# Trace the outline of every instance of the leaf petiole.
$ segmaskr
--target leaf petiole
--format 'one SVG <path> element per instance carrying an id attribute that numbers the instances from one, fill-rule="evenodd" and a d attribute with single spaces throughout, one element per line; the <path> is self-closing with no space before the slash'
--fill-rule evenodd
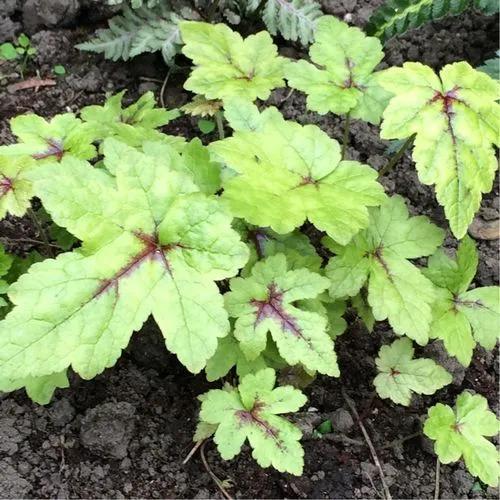
<path id="1" fill-rule="evenodd" d="M 392 170 L 397 163 L 402 157 L 408 148 L 412 146 L 415 139 L 416 134 L 414 134 L 407 138 L 407 139 L 397 152 L 385 166 L 380 169 L 378 176 L 379 178 L 383 176 Z"/>

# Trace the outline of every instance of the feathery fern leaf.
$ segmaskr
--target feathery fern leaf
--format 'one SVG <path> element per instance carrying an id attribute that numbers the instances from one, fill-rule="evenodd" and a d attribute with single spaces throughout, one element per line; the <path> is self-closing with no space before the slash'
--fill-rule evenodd
<path id="1" fill-rule="evenodd" d="M 500 50 L 496 52 L 496 57 L 487 60 L 479 67 L 477 69 L 487 74 L 492 78 L 497 79 L 495 80 L 500 80 Z"/>
<path id="2" fill-rule="evenodd" d="M 263 11 L 262 16 L 268 30 L 271 34 L 275 35 L 279 32 L 286 40 L 296 41 L 300 41 L 303 45 L 307 45 L 313 41 L 314 35 L 314 31 L 317 19 L 323 15 L 319 3 L 313 0 L 268 0 Z"/>
<path id="3" fill-rule="evenodd" d="M 145 6 L 149 8 L 155 7 L 155 6 L 159 4 L 161 0 L 130 0 L 130 5 L 133 9 L 137 9 L 142 7 Z M 106 4 L 111 5 L 121 5 L 127 3 L 126 0 L 107 0 Z"/>
<path id="4" fill-rule="evenodd" d="M 164 4 L 160 7 L 150 9 L 145 7 L 134 10 L 127 6 L 123 10 L 122 14 L 114 17 L 108 22 L 108 29 L 98 30 L 94 39 L 77 45 L 77 49 L 99 53 L 103 53 L 106 58 L 115 61 L 121 59 L 126 60 L 145 52 L 154 52 L 160 50 L 167 64 L 171 63 L 178 51 L 181 43 L 179 30 L 177 24 L 180 17 L 173 13 L 169 5 Z"/>
<path id="5" fill-rule="evenodd" d="M 387 0 L 385 4 L 376 9 L 369 20 L 366 30 L 369 35 L 376 36 L 385 41 L 410 29 L 418 27 L 427 22 L 433 21 L 449 15 L 458 15 L 468 8 L 471 7 L 477 8 L 486 14 L 493 14 L 496 10 L 498 13 L 498 0 Z"/>

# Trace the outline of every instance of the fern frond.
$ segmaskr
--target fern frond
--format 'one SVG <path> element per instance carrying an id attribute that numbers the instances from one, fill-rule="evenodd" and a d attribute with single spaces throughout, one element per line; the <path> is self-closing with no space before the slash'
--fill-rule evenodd
<path id="1" fill-rule="evenodd" d="M 140 16 L 128 8 L 125 8 L 122 15 L 118 15 L 112 18 L 108 22 L 108 29 L 97 30 L 95 38 L 75 46 L 80 50 L 98 53 L 103 53 L 106 59 L 110 59 L 114 61 L 121 59 L 126 60 L 130 58 L 131 44 L 143 24 Z"/>
<path id="2" fill-rule="evenodd" d="M 466 9 L 470 7 L 474 7 L 479 9 L 486 13 L 492 9 L 493 3 L 496 3 L 498 11 L 498 0 L 387 0 L 386 3 L 374 11 L 367 25 L 366 30 L 369 35 L 375 36 L 385 41 L 392 37 L 403 33 L 410 29 L 418 27 L 427 22 L 439 19 L 449 15 L 457 15 L 461 13 Z"/>
<path id="3" fill-rule="evenodd" d="M 165 17 L 159 17 L 151 13 L 147 14 L 147 21 L 136 34 L 131 47 L 130 56 L 133 57 L 145 52 L 152 52 L 161 51 L 163 57 L 166 63 L 170 64 L 179 50 L 181 43 L 180 30 L 178 26 L 178 22 L 181 18 L 172 13 Z"/>
<path id="4" fill-rule="evenodd" d="M 496 52 L 496 57 L 484 61 L 484 64 L 477 68 L 478 70 L 483 72 L 489 75 L 492 79 L 500 80 L 500 50 Z"/>
<path id="5" fill-rule="evenodd" d="M 299 41 L 304 45 L 311 43 L 314 38 L 314 31 L 317 19 L 323 15 L 319 3 L 313 0 L 268 0 L 264 8 L 262 16 L 265 24 L 269 32 L 275 35 L 279 32 L 286 40 Z"/>
<path id="6" fill-rule="evenodd" d="M 137 9 L 142 7 L 145 6 L 149 8 L 152 8 L 158 5 L 159 5 L 161 0 L 130 0 L 130 5 L 133 9 Z M 108 0 L 105 2 L 109 5 L 119 5 L 126 4 L 128 0 Z"/>
<path id="7" fill-rule="evenodd" d="M 125 6 L 122 14 L 114 17 L 108 22 L 108 29 L 98 30 L 94 39 L 77 45 L 76 47 L 81 50 L 105 54 L 105 58 L 115 61 L 121 59 L 126 60 L 145 52 L 154 52 L 160 50 L 166 63 L 170 64 L 179 50 L 181 40 L 177 23 L 180 17 L 173 13 L 168 5 L 150 9 L 145 7 L 135 10 Z"/>
<path id="8" fill-rule="evenodd" d="M 479 10 L 483 13 L 487 15 L 492 15 L 498 13 L 500 10 L 500 2 L 497 0 L 474 0 L 474 7 Z"/>

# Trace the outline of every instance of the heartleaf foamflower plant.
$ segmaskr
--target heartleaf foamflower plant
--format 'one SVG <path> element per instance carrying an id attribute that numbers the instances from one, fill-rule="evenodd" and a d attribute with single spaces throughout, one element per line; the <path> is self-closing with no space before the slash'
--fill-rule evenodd
<path id="1" fill-rule="evenodd" d="M 341 246 L 326 238 L 325 243 L 336 255 L 330 259 L 326 269 L 326 276 L 331 280 L 330 295 L 335 299 L 351 296 L 356 296 L 366 284 L 368 291 L 367 301 L 371 308 L 375 319 L 379 321 L 387 319 L 395 332 L 400 335 L 406 335 L 422 346 L 428 342 L 432 315 L 431 306 L 435 298 L 435 292 L 431 281 L 425 277 L 419 268 L 408 260 L 430 255 L 440 246 L 444 238 L 444 231 L 434 225 L 424 216 L 410 217 L 403 199 L 398 196 L 392 196 L 380 208 L 371 209 L 369 226 L 354 237 L 351 243 L 346 246 Z"/>
<path id="2" fill-rule="evenodd" d="M 468 366 L 471 362 L 473 350 L 478 342 L 484 349 L 492 350 L 496 344 L 500 334 L 500 289 L 496 286 L 479 287 L 469 290 L 477 270 L 478 258 L 476 247 L 472 239 L 467 236 L 461 241 L 456 254 L 456 258 L 452 259 L 441 249 L 429 258 L 428 268 L 423 270 L 424 274 L 433 282 L 436 288 L 436 298 L 433 304 L 433 319 L 429 336 L 442 340 L 448 353 L 456 357 L 464 366 Z"/>
<path id="3" fill-rule="evenodd" d="M 369 220 L 368 207 L 380 205 L 386 197 L 382 187 L 376 180 L 377 173 L 366 165 L 353 161 L 341 161 L 340 145 L 315 125 L 302 126 L 293 122 L 285 121 L 277 111 L 260 122 L 256 121 L 256 130 L 236 131 L 232 137 L 210 144 L 209 148 L 215 159 L 222 161 L 234 171 L 234 175 L 227 175 L 223 183 L 224 192 L 222 197 L 228 204 L 233 214 L 252 224 L 271 228 L 278 233 L 285 234 L 302 225 L 307 219 L 340 243 L 347 244 L 359 230 L 367 227 Z"/>
<path id="4" fill-rule="evenodd" d="M 224 99 L 232 97 L 240 97 L 253 101 L 257 99 L 267 99 L 272 89 L 284 86 L 284 70 L 285 58 L 278 56 L 277 48 L 273 43 L 269 33 L 263 31 L 243 39 L 240 34 L 223 24 L 214 25 L 207 23 L 192 21 L 184 21 L 179 24 L 184 44 L 181 52 L 193 61 L 195 67 L 184 84 L 184 88 L 209 99 Z"/>
<path id="5" fill-rule="evenodd" d="M 70 156 L 85 160 L 93 158 L 96 154 L 96 147 L 92 144 L 96 137 L 96 132 L 94 128 L 84 123 L 72 113 L 65 113 L 54 117 L 49 121 L 35 114 L 20 115 L 10 120 L 11 132 L 18 137 L 19 143 L 0 147 L 0 155 L 11 156 L 30 156 L 36 160 L 48 162 L 60 161 L 65 157 Z"/>
<path id="6" fill-rule="evenodd" d="M 248 440 L 252 449 L 252 455 L 261 467 L 273 467 L 279 471 L 298 475 L 302 474 L 304 453 L 299 441 L 302 435 L 301 430 L 279 415 L 287 413 L 295 412 L 305 404 L 306 398 L 300 391 L 290 386 L 274 388 L 276 379 L 274 370 L 267 368 L 256 373 L 245 375 L 237 387 L 228 386 L 223 389 L 211 390 L 200 397 L 202 404 L 200 414 L 200 424 L 211 426 L 215 442 L 222 457 L 227 460 L 234 458 L 241 450 L 244 443 Z"/>
<path id="7" fill-rule="evenodd" d="M 318 20 L 315 32 L 315 40 L 309 51 L 312 63 L 302 60 L 288 64 L 285 73 L 290 87 L 303 91 L 307 94 L 307 108 L 322 115 L 330 112 L 341 115 L 349 113 L 351 117 L 360 119 L 375 124 L 379 123 L 383 111 L 387 104 L 390 93 L 383 89 L 377 81 L 377 73 L 373 71 L 381 61 L 384 55 L 380 41 L 374 37 L 367 37 L 360 28 L 352 27 L 332 16 L 323 16 Z"/>
<path id="8" fill-rule="evenodd" d="M 333 376 L 338 376 L 339 372 L 332 341 L 327 332 L 327 319 L 320 314 L 306 310 L 295 302 L 307 299 L 314 299 L 329 287 L 329 280 L 306 269 L 288 270 L 285 255 L 277 254 L 255 264 L 251 276 L 244 278 L 233 278 L 230 283 L 231 291 L 225 295 L 226 307 L 230 316 L 236 318 L 234 333 L 244 354 L 251 360 L 256 358 L 266 348 L 268 331 L 270 333 L 282 358 L 291 366 L 300 363 L 310 370 L 314 370 Z"/>
<path id="9" fill-rule="evenodd" d="M 378 394 L 382 398 L 389 398 L 395 403 L 410 406 L 412 393 L 430 395 L 452 382 L 452 377 L 445 369 L 432 360 L 423 358 L 413 359 L 414 349 L 409 338 L 396 339 L 391 345 L 386 345 L 381 348 L 376 363 L 379 373 L 373 381 Z"/>
<path id="10" fill-rule="evenodd" d="M 500 106 L 497 101 L 500 93 L 500 84 L 486 74 L 473 68 L 466 61 L 447 65 L 436 75 L 432 69 L 422 64 L 410 62 L 404 64 L 402 68 L 390 68 L 379 75 L 378 80 L 383 87 L 394 94 L 383 115 L 381 137 L 385 139 L 405 139 L 415 134 L 413 155 L 420 181 L 428 185 L 435 185 L 437 200 L 443 206 L 453 234 L 458 238 L 462 238 L 480 205 L 482 194 L 490 191 L 498 164 L 493 146 L 499 144 Z"/>
<path id="11" fill-rule="evenodd" d="M 499 453 L 495 445 L 485 438 L 498 435 L 500 428 L 500 423 L 495 415 L 488 407 L 488 401 L 481 395 L 464 392 L 457 397 L 455 408 L 439 403 L 428 410 L 428 417 L 424 425 L 424 434 L 435 441 L 434 448 L 439 460 L 445 464 L 456 462 L 462 457 L 469 472 L 487 484 L 494 487 L 498 486 L 500 472 Z"/>
<path id="12" fill-rule="evenodd" d="M 38 168 L 35 182 L 38 195 L 55 222 L 83 242 L 81 248 L 34 265 L 9 290 L 9 297 L 15 307 L 0 324 L 0 381 L 14 381 L 53 374 L 70 367 L 84 378 L 91 378 L 116 362 L 132 333 L 140 328 L 149 315 L 153 314 L 164 336 L 167 347 L 193 373 L 199 372 L 216 350 L 218 338 L 228 334 L 229 323 L 221 295 L 214 281 L 234 276 L 248 259 L 248 250 L 231 226 L 231 219 L 216 197 L 204 195 L 182 167 L 183 158 L 172 151 L 170 157 L 156 157 L 137 152 L 133 154 L 104 158 L 113 175 L 86 162 L 72 158 Z"/>

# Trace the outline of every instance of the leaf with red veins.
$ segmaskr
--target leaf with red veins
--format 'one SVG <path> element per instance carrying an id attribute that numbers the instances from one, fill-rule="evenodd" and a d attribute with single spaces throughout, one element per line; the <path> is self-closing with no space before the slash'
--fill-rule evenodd
<path id="1" fill-rule="evenodd" d="M 191 179 L 165 165 L 162 159 L 139 154 L 130 158 L 117 158 L 113 177 L 83 161 L 68 158 L 61 164 L 37 165 L 35 180 L 37 194 L 54 221 L 82 240 L 82 248 L 33 265 L 9 290 L 9 296 L 15 307 L 0 324 L 0 378 L 19 379 L 29 376 L 43 376 L 71 367 L 84 378 L 91 378 L 116 362 L 132 333 L 140 328 L 149 315 L 153 314 L 165 338 L 167 347 L 194 373 L 199 372 L 216 350 L 218 338 L 228 334 L 229 324 L 222 297 L 214 281 L 234 276 L 248 259 L 248 250 L 231 227 L 231 218 L 223 209 L 218 199 L 200 193 Z"/>
<path id="2" fill-rule="evenodd" d="M 298 475 L 302 474 L 304 453 L 299 441 L 302 435 L 300 430 L 278 414 L 298 411 L 306 402 L 306 398 L 300 391 L 289 386 L 275 388 L 275 372 L 268 368 L 243 377 L 238 387 L 221 390 L 212 390 L 202 396 L 202 405 L 200 413 L 200 423 L 216 426 L 214 440 L 222 457 L 227 460 L 234 458 L 239 452 L 247 438 L 252 448 L 252 455 L 261 467 L 273 467 L 279 471 Z"/>
<path id="3" fill-rule="evenodd" d="M 453 234 L 460 239 L 466 234 L 467 229 L 480 205 L 482 194 L 491 190 L 498 164 L 493 146 L 499 144 L 500 106 L 497 101 L 500 89 L 499 83 L 485 74 L 474 69 L 466 61 L 447 65 L 436 75 L 432 69 L 419 63 L 405 63 L 402 68 L 391 68 L 381 72 L 377 80 L 385 89 L 395 94 L 384 111 L 380 137 L 386 139 L 404 139 L 415 134 L 413 155 L 420 181 L 425 184 L 435 186 L 437 200 L 443 206 Z"/>
<path id="4" fill-rule="evenodd" d="M 329 286 L 329 280 L 306 269 L 287 270 L 286 256 L 278 254 L 255 264 L 251 276 L 244 278 L 233 278 L 230 283 L 231 291 L 225 295 L 226 307 L 230 316 L 236 318 L 234 335 L 239 342 L 242 350 L 249 360 L 254 359 L 266 348 L 268 331 L 276 343 L 280 355 L 291 365 L 302 364 L 308 369 L 335 376 L 339 374 L 333 342 L 327 332 L 327 321 L 324 316 L 301 308 L 296 302 L 303 299 L 314 299 Z"/>
<path id="5" fill-rule="evenodd" d="M 71 156 L 81 159 L 90 160 L 96 156 L 96 149 L 92 143 L 96 138 L 96 132 L 90 124 L 84 123 L 70 112 L 65 114 L 57 115 L 49 121 L 35 114 L 20 115 L 12 119 L 10 123 L 12 133 L 18 137 L 18 143 L 6 146 L 0 146 L 0 155 L 11 156 L 27 155 L 38 161 L 46 160 L 53 162 L 59 162 L 64 158 Z"/>
<path id="6" fill-rule="evenodd" d="M 33 196 L 33 187 L 30 178 L 30 174 L 34 165 L 34 161 L 27 157 L 13 159 L 4 156 L 0 156 L 0 219 L 4 218 L 8 213 L 15 216 L 23 216 L 30 205 L 30 201 Z"/>

